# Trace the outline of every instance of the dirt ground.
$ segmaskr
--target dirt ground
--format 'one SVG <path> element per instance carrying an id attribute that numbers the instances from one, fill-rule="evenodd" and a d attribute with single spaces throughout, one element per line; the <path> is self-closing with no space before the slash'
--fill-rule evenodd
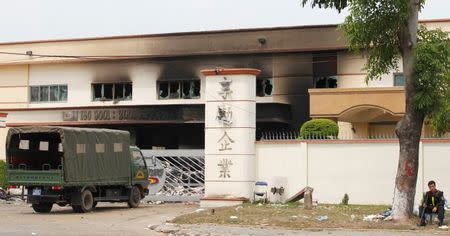
<path id="1" fill-rule="evenodd" d="M 55 204 L 51 213 L 45 214 L 36 214 L 28 204 L 20 203 L 4 204 L 0 205 L 0 235 L 4 236 L 33 235 L 106 235 L 110 236 L 117 235 L 123 236 L 128 235 L 138 236 L 143 235 L 164 235 L 148 229 L 149 225 L 160 224 L 178 215 L 188 213 L 197 209 L 198 205 L 172 204 L 153 205 L 143 204 L 138 208 L 134 209 L 129 209 L 125 203 L 99 203 L 95 212 L 84 214 L 73 213 L 71 207 L 60 207 Z"/>
<path id="2" fill-rule="evenodd" d="M 366 205 L 332 205 L 322 204 L 312 210 L 305 210 L 301 204 L 286 204 L 288 205 L 272 204 L 259 205 L 253 204 L 244 204 L 243 206 L 233 207 L 217 208 L 213 211 L 209 209 L 177 217 L 171 222 L 179 224 L 211 224 L 241 226 L 272 227 L 297 230 L 302 229 L 366 229 L 406 230 L 420 232 L 442 232 L 442 230 L 438 229 L 436 224 L 425 227 L 417 227 L 418 219 L 419 218 L 415 217 L 405 224 L 400 224 L 389 221 L 378 220 L 370 221 L 363 221 L 364 217 L 372 214 L 383 213 L 387 208 L 387 206 Z M 327 219 L 319 220 L 321 217 Z"/>

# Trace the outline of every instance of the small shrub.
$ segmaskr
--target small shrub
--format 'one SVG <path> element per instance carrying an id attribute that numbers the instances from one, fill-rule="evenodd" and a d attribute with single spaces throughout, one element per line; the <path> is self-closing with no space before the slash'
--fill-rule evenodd
<path id="1" fill-rule="evenodd" d="M 5 161 L 1 160 L 0 161 L 0 187 L 4 188 L 5 190 L 6 186 L 6 165 Z"/>
<path id="2" fill-rule="evenodd" d="M 348 205 L 349 199 L 349 197 L 347 193 L 345 193 L 342 200 L 341 199 L 341 204 L 344 205 Z"/>
<path id="3" fill-rule="evenodd" d="M 301 138 L 308 139 L 326 139 L 331 137 L 335 137 L 337 136 L 339 131 L 337 123 L 335 121 L 328 119 L 312 119 L 312 120 L 305 122 L 302 126 L 300 130 Z"/>

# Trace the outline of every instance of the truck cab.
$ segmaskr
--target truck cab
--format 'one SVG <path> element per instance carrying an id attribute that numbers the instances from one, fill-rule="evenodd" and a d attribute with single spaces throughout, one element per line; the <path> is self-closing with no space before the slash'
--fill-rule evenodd
<path id="1" fill-rule="evenodd" d="M 34 127 L 13 127 L 9 129 L 6 141 L 7 181 L 9 185 L 24 186 L 28 189 L 27 202 L 32 204 L 33 209 L 37 212 L 50 212 L 54 203 L 61 206 L 70 205 L 74 211 L 82 213 L 91 211 L 96 208 L 97 202 L 126 202 L 130 208 L 138 207 L 141 200 L 148 192 L 149 181 L 146 161 L 138 147 L 130 146 L 130 136 L 128 132 L 115 130 L 84 128 L 32 126 Z"/>

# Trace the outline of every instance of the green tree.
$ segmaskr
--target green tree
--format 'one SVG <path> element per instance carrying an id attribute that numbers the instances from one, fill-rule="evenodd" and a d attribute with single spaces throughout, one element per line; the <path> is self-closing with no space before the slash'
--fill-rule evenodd
<path id="1" fill-rule="evenodd" d="M 4 161 L 2 160 L 0 160 L 0 187 L 5 188 L 6 188 L 6 165 Z"/>
<path id="2" fill-rule="evenodd" d="M 405 77 L 405 116 L 396 124 L 396 133 L 399 138 L 400 151 L 395 186 L 393 206 L 393 216 L 395 221 L 404 221 L 412 215 L 417 178 L 419 145 L 422 127 L 425 119 L 429 119 L 431 124 L 435 127 L 437 132 L 443 132 L 448 129 L 450 118 L 449 61 L 450 55 L 448 35 L 438 30 L 428 30 L 418 27 L 418 13 L 426 0 L 310 0 L 313 7 L 326 8 L 334 8 L 340 11 L 347 7 L 350 13 L 340 28 L 348 42 L 350 49 L 365 54 L 368 60 L 365 66 L 367 73 L 367 80 L 380 79 L 382 75 L 393 69 L 397 69 L 400 61 L 403 65 L 403 73 Z M 303 7 L 309 0 L 302 0 Z"/>

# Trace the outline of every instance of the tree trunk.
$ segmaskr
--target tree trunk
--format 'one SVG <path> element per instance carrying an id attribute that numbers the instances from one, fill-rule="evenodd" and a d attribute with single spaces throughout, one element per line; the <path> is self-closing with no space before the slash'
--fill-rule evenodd
<path id="1" fill-rule="evenodd" d="M 406 221 L 412 214 L 414 203 L 418 170 L 419 148 L 421 132 L 424 119 L 424 114 L 422 114 L 415 109 L 413 98 L 416 92 L 415 85 L 415 77 L 413 70 L 415 60 L 413 52 L 413 46 L 417 41 L 417 36 L 419 0 L 409 0 L 409 19 L 401 28 L 399 36 L 403 61 L 403 70 L 405 78 L 405 98 L 406 104 L 404 117 L 398 123 L 396 127 L 396 133 L 399 139 L 399 143 L 400 149 L 398 166 L 395 184 L 393 207 L 393 219 L 396 221 Z"/>

